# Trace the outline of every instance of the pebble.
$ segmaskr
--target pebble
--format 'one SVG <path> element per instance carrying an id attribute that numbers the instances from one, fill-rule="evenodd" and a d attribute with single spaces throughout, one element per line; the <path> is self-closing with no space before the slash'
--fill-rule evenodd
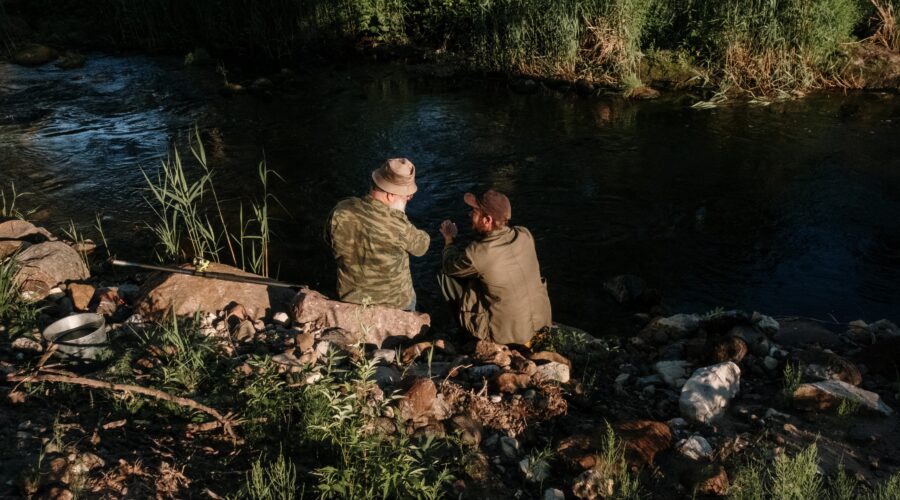
<path id="1" fill-rule="evenodd" d="M 545 500 L 565 500 L 565 493 L 559 489 L 553 488 L 549 488 L 545 490 L 542 499 Z"/>
<path id="2" fill-rule="evenodd" d="M 519 442 L 515 439 L 507 436 L 500 437 L 500 449 L 504 457 L 511 460 L 514 460 L 518 458 L 518 454 L 520 450 L 520 446 Z"/>
<path id="3" fill-rule="evenodd" d="M 777 369 L 778 365 L 778 360 L 771 356 L 766 356 L 763 361 L 763 363 L 767 370 L 774 371 Z"/>
<path id="4" fill-rule="evenodd" d="M 502 400 L 502 396 L 500 395 L 491 395 L 490 398 L 489 398 L 492 403 L 496 404 L 501 402 Z"/>
<path id="5" fill-rule="evenodd" d="M 630 379 L 631 375 L 627 373 L 621 373 L 616 377 L 615 382 L 615 383 L 619 385 L 623 385 Z"/>

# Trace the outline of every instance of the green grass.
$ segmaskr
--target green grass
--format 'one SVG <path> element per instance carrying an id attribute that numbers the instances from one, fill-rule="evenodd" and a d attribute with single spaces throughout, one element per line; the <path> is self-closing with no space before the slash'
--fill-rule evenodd
<path id="1" fill-rule="evenodd" d="M 5 324 L 8 330 L 7 335 L 16 336 L 21 334 L 31 332 L 37 324 L 41 308 L 35 303 L 22 299 L 19 292 L 20 290 L 15 278 L 18 267 L 14 258 L 10 257 L 0 263 L 0 324 Z"/>
<path id="2" fill-rule="evenodd" d="M 167 323 L 157 325 L 144 333 L 142 340 L 148 351 L 153 353 L 160 363 L 157 375 L 160 386 L 177 394 L 192 395 L 210 378 L 214 348 L 210 340 L 199 332 L 195 321 L 187 320 L 180 320 L 173 315 Z"/>
<path id="3" fill-rule="evenodd" d="M 793 394 L 802 383 L 803 369 L 801 365 L 797 364 L 786 363 L 783 370 L 782 391 L 782 396 L 789 401 L 793 398 Z"/>
<path id="4" fill-rule="evenodd" d="M 10 192 L 8 195 L 5 189 L 0 188 L 0 218 L 9 218 L 25 220 L 35 210 L 27 210 L 23 211 L 17 204 L 21 198 L 32 194 L 27 192 L 17 192 L 14 182 L 10 181 Z M 2 7 L 0 7 L 0 13 L 2 13 Z"/>
<path id="5" fill-rule="evenodd" d="M 818 473 L 818 450 L 814 443 L 793 457 L 789 457 L 785 454 L 778 457 L 775 462 L 772 478 L 772 496 L 780 500 L 803 500 L 811 498 L 821 498 L 823 490 L 823 482 Z"/>
<path id="6" fill-rule="evenodd" d="M 297 475 L 295 466 L 280 453 L 275 461 L 264 464 L 261 458 L 255 461 L 248 475 L 243 496 L 257 500 L 292 500 L 297 497 Z"/>

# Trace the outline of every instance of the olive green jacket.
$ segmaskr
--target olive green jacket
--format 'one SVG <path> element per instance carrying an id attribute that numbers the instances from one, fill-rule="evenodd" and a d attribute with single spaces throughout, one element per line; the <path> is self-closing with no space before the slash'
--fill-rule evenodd
<path id="1" fill-rule="evenodd" d="M 538 330 L 551 325 L 551 307 L 545 283 L 541 276 L 533 237 L 527 228 L 517 226 L 498 229 L 462 249 L 450 244 L 443 250 L 442 269 L 445 274 L 458 278 L 469 278 L 460 306 L 459 317 L 463 327 L 479 338 L 503 344 L 513 343 L 526 344 Z"/>
<path id="2" fill-rule="evenodd" d="M 409 255 L 423 256 L 431 243 L 428 234 L 412 225 L 403 211 L 391 208 L 370 196 L 361 198 L 348 198 L 338 203 L 332 212 L 328 227 L 331 244 L 337 264 L 337 290 L 341 301 L 361 304 L 367 300 L 371 304 L 405 309 L 412 302 L 414 295 L 409 264 Z"/>

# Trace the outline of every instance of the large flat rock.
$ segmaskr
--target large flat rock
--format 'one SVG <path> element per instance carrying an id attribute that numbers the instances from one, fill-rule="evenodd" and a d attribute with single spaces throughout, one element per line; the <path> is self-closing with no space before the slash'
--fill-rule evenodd
<path id="1" fill-rule="evenodd" d="M 242 304 L 249 318 L 256 319 L 268 317 L 277 312 L 286 312 L 294 293 L 291 289 L 280 287 L 230 281 L 173 273 L 160 272 L 154 275 L 143 284 L 136 305 L 136 312 L 146 319 L 159 320 L 173 313 L 179 317 L 191 317 L 197 313 L 214 313 L 233 303 Z M 260 277 L 225 264 L 211 263 L 206 271 L 252 277 Z M 188 264 L 183 268 L 190 269 Z"/>
<path id="2" fill-rule="evenodd" d="M 89 271 L 78 252 L 61 241 L 49 241 L 30 246 L 16 255 L 15 259 L 19 268 L 16 275 L 16 281 L 19 286 L 22 296 L 30 300 L 40 300 L 46 297 L 51 289 L 61 283 L 87 279 L 90 275 Z"/>
<path id="3" fill-rule="evenodd" d="M 878 394 L 860 388 L 838 380 L 829 380 L 813 383 L 801 384 L 793 394 L 793 405 L 799 409 L 806 410 L 829 410 L 839 408 L 842 402 L 871 412 L 889 416 L 895 412 L 883 402 Z"/>

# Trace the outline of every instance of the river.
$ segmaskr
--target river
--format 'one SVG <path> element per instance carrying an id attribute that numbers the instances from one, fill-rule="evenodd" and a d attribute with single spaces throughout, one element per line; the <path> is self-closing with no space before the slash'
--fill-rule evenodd
<path id="1" fill-rule="evenodd" d="M 64 71 L 51 65 L 29 69 L 0 63 L 0 185 L 34 193 L 19 202 L 38 209 L 31 218 L 57 232 L 71 220 L 90 236 L 95 214 L 101 213 L 111 246 L 120 258 L 151 258 L 146 222 L 152 222 L 142 170 L 152 174 L 175 141 L 188 158 L 185 139 L 195 122 L 202 132 L 219 193 L 227 207 L 257 194 L 256 166 L 262 158 L 283 177 L 270 187 L 290 213 L 278 213 L 273 254 L 280 278 L 333 291 L 333 265 L 322 237 L 323 222 L 338 199 L 366 192 L 370 173 L 384 157 L 407 156 L 417 165 L 419 190 L 407 209 L 411 220 L 435 237 L 427 257 L 413 260 L 414 279 L 422 306 L 441 315 L 434 278 L 442 245 L 436 226 L 446 217 L 468 226 L 462 193 L 494 186 L 511 196 L 514 223 L 529 227 L 536 237 L 543 273 L 547 275 L 556 321 L 606 332 L 615 306 L 601 283 L 618 274 L 636 274 L 660 292 L 670 311 L 704 312 L 717 306 L 841 321 L 889 319 L 900 322 L 900 96 L 891 93 L 826 94 L 765 105 L 742 103 L 703 110 L 689 108 L 690 96 L 668 96 L 652 102 L 628 102 L 614 96 L 583 97 L 545 92 L 522 96 L 489 79 L 427 77 L 414 68 L 386 65 L 348 65 L 271 76 L 278 83 L 269 91 L 223 95 L 222 77 L 209 68 L 185 67 L 175 58 L 91 54 L 84 68 Z"/>

